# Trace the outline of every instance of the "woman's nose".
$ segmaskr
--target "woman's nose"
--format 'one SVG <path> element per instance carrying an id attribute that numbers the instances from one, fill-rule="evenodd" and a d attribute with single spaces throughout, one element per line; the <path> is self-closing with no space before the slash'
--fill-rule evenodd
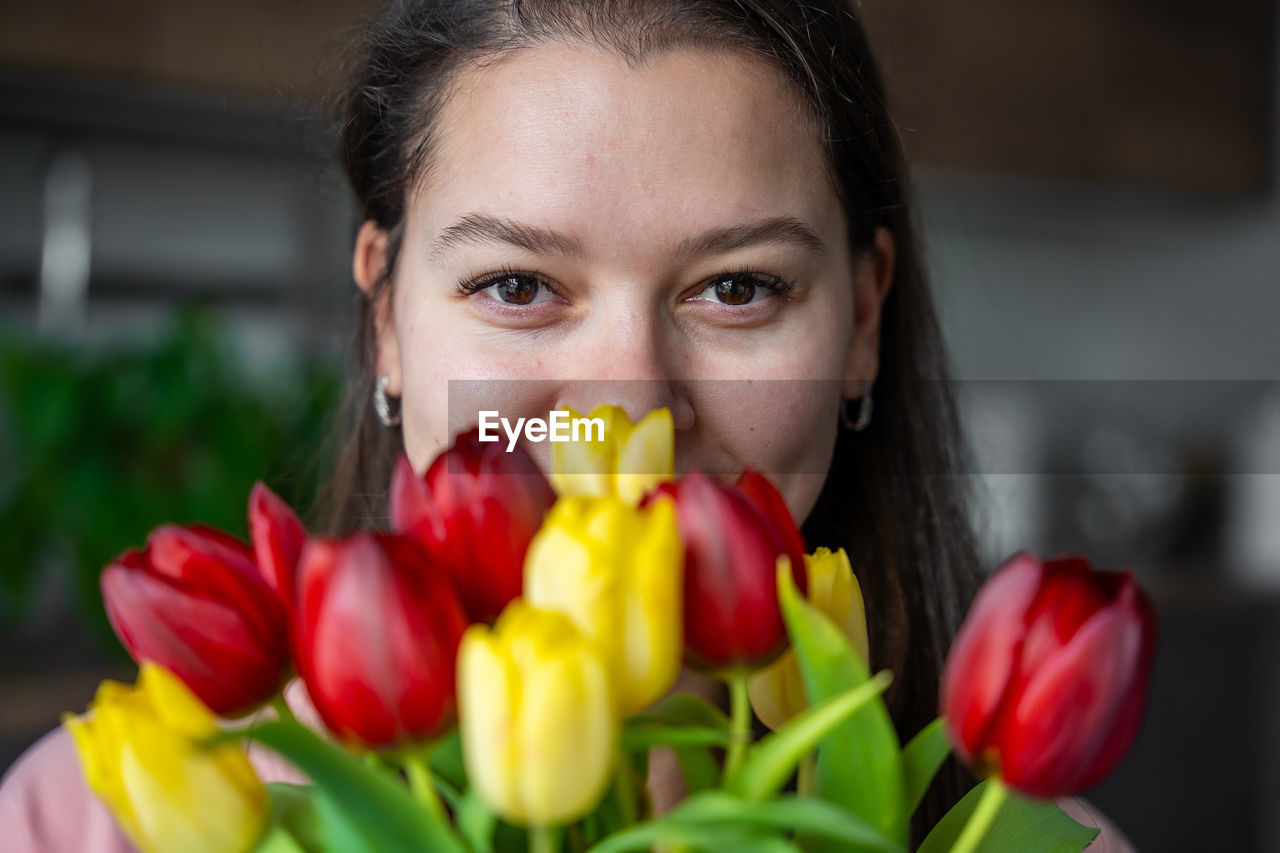
<path id="1" fill-rule="evenodd" d="M 664 407 L 671 409 L 676 432 L 692 427 L 694 415 L 688 396 L 690 378 L 680 375 L 682 357 L 676 331 L 658 311 L 644 312 L 632 310 L 595 323 L 579 342 L 580 349 L 569 378 L 560 385 L 557 407 L 567 405 L 584 414 L 601 403 L 611 403 L 622 407 L 633 421 L 637 421 L 650 411 Z"/>

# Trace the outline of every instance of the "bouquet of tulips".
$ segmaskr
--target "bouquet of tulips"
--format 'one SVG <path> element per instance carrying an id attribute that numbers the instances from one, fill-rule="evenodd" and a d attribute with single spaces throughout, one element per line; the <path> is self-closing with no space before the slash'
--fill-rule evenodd
<path id="1" fill-rule="evenodd" d="M 464 433 L 419 476 L 402 457 L 390 486 L 390 532 L 360 532 L 341 538 L 311 537 L 288 506 L 260 483 L 249 497 L 250 545 L 209 527 L 163 526 L 104 570 L 101 585 L 112 626 L 141 667 L 136 686 L 104 681 L 87 714 L 66 717 L 88 784 L 143 851 L 449 851 L 674 851 L 907 850 L 909 818 L 952 749 L 984 779 L 928 834 L 919 851 L 1079 851 L 1098 833 L 1071 820 L 1051 799 L 1093 786 L 1119 762 L 1140 728 L 1156 639 L 1152 607 L 1128 573 L 1095 571 L 1079 556 L 1043 561 L 1020 551 L 981 590 L 952 648 L 942 684 L 940 718 L 902 745 L 881 697 L 892 674 L 871 671 L 861 591 L 844 551 L 808 553 L 780 494 L 766 478 L 748 470 L 732 485 L 698 473 L 673 478 L 673 421 L 664 408 L 633 424 L 618 406 L 593 410 L 605 423 L 604 440 L 553 445 L 553 471 L 543 474 L 527 454 Z M 687 795 L 659 814 L 645 790 L 649 756 L 659 746 L 675 756 Z M 247 757 L 246 742 L 261 744 L 288 760 L 310 784 L 262 783 Z M 671 689 L 685 663 L 727 681 L 730 709 Z M 320 722 L 302 725 L 282 696 L 296 674 Z M 772 732 L 752 740 L 752 708 Z"/>

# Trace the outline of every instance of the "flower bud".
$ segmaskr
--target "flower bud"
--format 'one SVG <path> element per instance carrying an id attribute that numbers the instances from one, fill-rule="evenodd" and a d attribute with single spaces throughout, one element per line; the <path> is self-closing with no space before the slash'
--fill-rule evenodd
<path id="1" fill-rule="evenodd" d="M 624 408 L 613 404 L 599 404 L 586 417 L 604 421 L 603 441 L 579 440 L 552 444 L 552 484 L 561 497 L 614 495 L 635 506 L 656 484 L 672 479 L 674 466 L 674 425 L 670 410 L 665 407 L 648 412 L 639 422 L 632 423 Z M 566 407 L 572 419 L 585 417 L 570 407 Z"/>
<path id="2" fill-rule="evenodd" d="M 178 850 L 194 853 L 245 853 L 254 848 L 268 821 L 268 795 L 239 743 L 227 743 L 206 750 L 200 742 L 218 731 L 213 713 L 175 676 L 155 663 L 142 663 L 136 687 L 111 681 L 101 683 L 87 715 L 64 715 L 64 723 L 72 737 L 88 786 L 107 807 L 130 840 L 145 853 L 166 853 Z"/>
<path id="3" fill-rule="evenodd" d="M 686 658 L 693 664 L 712 671 L 751 670 L 772 662 L 786 646 L 787 636 L 775 589 L 777 557 L 788 556 L 798 588 L 806 590 L 802 539 L 777 491 L 763 477 L 743 475 L 748 488 L 721 483 L 695 471 L 673 482 L 662 483 L 646 499 L 646 503 L 668 494 L 675 499 L 681 537 L 685 545 L 684 594 L 684 623 Z"/>
<path id="4" fill-rule="evenodd" d="M 107 615 L 118 637 L 138 663 L 152 660 L 175 674 L 218 716 L 239 714 L 269 699 L 284 679 L 288 662 L 287 624 L 284 610 L 259 570 L 249 546 L 222 532 L 199 524 L 185 528 L 167 524 L 152 531 L 143 550 L 129 550 L 104 569 L 100 581 Z"/>
<path id="5" fill-rule="evenodd" d="M 499 443 L 480 442 L 478 428 L 459 435 L 453 445 L 434 460 L 422 477 L 415 474 L 407 459 L 402 456 L 393 476 L 390 501 L 392 528 L 416 539 L 435 562 L 447 567 L 472 621 L 491 621 L 522 589 L 523 565 L 528 545 L 556 497 L 553 489 L 521 445 L 509 452 Z"/>
<path id="6" fill-rule="evenodd" d="M 390 747 L 429 739 L 441 733 L 454 721 L 455 662 L 458 643 L 468 623 L 461 604 L 448 577 L 412 539 L 398 535 L 358 533 L 341 540 L 312 540 L 302 552 L 295 643 L 298 668 L 315 708 L 328 728 L 344 742 L 365 747 Z"/>
<path id="7" fill-rule="evenodd" d="M 612 678 L 620 713 L 625 717 L 647 708 L 671 688 L 679 672 L 683 652 L 681 611 L 683 548 L 679 536 L 673 501 L 659 499 L 645 509 L 635 509 L 616 496 L 594 498 L 560 498 L 531 545 L 526 566 L 526 599 L 535 606 L 562 612 L 600 649 Z"/>
<path id="8" fill-rule="evenodd" d="M 307 532 L 293 509 L 265 484 L 258 482 L 253 487 L 249 501 L 249 522 L 250 536 L 259 571 L 275 593 L 289 619 L 293 615 L 297 563 L 307 539 Z"/>
<path id="9" fill-rule="evenodd" d="M 619 726 L 605 663 L 595 647 L 564 614 L 537 609 L 519 598 L 508 606 L 493 628 L 477 624 L 468 629 L 459 651 L 459 714 L 464 760 L 469 780 L 485 803 L 496 813 L 514 824 L 546 826 L 568 823 L 588 813 L 603 796 L 610 778 Z"/>
<path id="10" fill-rule="evenodd" d="M 805 556 L 809 601 L 841 630 L 866 665 L 869 661 L 866 617 L 861 589 L 843 547 L 834 553 L 825 547 L 819 547 L 814 554 Z M 775 730 L 809 706 L 802 674 L 794 651 L 788 649 L 780 658 L 751 677 L 749 684 L 749 693 L 753 709 L 763 723 Z"/>
<path id="11" fill-rule="evenodd" d="M 997 772 L 1007 785 L 1028 795 L 1045 798 L 1076 794 L 1096 784 L 1116 766 L 1132 744 L 1142 721 L 1157 637 L 1156 617 L 1147 597 L 1128 572 L 1094 571 L 1084 557 L 1068 556 L 1042 561 L 1026 551 L 1014 554 L 981 588 L 954 642 L 944 670 L 941 693 L 942 712 L 958 753 L 981 772 Z"/>

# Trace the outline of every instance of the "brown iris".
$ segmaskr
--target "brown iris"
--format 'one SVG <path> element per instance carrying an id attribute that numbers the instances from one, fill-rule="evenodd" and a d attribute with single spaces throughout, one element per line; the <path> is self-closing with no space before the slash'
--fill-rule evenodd
<path id="1" fill-rule="evenodd" d="M 540 285 L 537 281 L 523 276 L 511 276 L 496 283 L 496 287 L 502 301 L 520 305 L 527 304 L 535 298 L 539 290 Z"/>
<path id="2" fill-rule="evenodd" d="M 735 305 L 749 304 L 754 295 L 756 285 L 748 279 L 741 277 L 720 279 L 715 285 L 717 297 L 726 304 Z"/>

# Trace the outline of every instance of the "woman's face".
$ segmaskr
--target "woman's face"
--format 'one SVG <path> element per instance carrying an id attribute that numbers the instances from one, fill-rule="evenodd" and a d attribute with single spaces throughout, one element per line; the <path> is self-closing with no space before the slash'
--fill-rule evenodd
<path id="1" fill-rule="evenodd" d="M 846 221 L 825 170 L 817 130 L 801 111 L 800 101 L 768 66 L 744 55 L 681 50 L 655 57 L 638 70 L 591 45 L 555 45 L 512 54 L 503 61 L 465 74 L 439 117 L 434 165 L 409 200 L 403 241 L 378 333 L 378 374 L 388 376 L 388 393 L 400 396 L 405 450 L 419 472 L 485 409 L 508 419 L 542 417 L 565 404 L 585 413 L 601 401 L 622 405 L 634 420 L 664 405 L 674 414 L 677 473 L 696 468 L 727 477 L 751 467 L 775 480 L 797 520 L 806 518 L 820 492 L 833 451 L 841 396 L 857 397 L 876 372 L 880 307 L 892 275 L 893 243 L 882 230 L 873 249 L 854 259 L 846 239 Z M 384 261 L 385 234 L 367 222 L 358 239 L 354 262 L 356 281 L 368 291 Z M 548 465 L 550 444 L 524 444 L 540 465 Z"/>

